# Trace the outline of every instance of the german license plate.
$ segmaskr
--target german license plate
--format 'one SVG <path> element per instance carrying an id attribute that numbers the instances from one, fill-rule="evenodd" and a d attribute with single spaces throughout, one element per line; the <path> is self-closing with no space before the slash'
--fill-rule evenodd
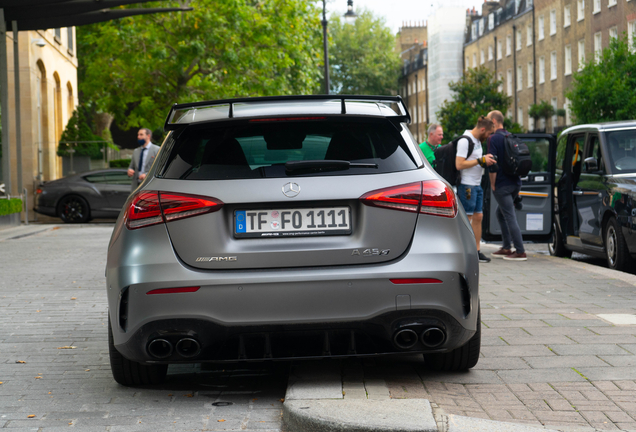
<path id="1" fill-rule="evenodd" d="M 320 208 L 275 209 L 269 210 L 238 210 L 234 212 L 234 232 L 236 238 L 272 238 L 333 235 L 346 235 L 351 234 L 351 212 L 349 207 L 325 207 Z"/>

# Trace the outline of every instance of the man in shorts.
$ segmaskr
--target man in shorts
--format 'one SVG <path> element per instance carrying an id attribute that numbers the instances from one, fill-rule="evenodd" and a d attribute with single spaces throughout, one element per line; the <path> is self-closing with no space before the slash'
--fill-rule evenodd
<path id="1" fill-rule="evenodd" d="M 460 183 L 457 187 L 457 194 L 471 223 L 474 232 L 480 262 L 488 263 L 492 260 L 480 252 L 483 214 L 483 190 L 481 186 L 481 181 L 483 173 L 483 167 L 495 164 L 495 159 L 489 154 L 483 155 L 481 142 L 486 140 L 494 132 L 493 121 L 481 115 L 473 130 L 467 130 L 462 134 L 470 138 L 473 144 L 473 150 L 469 154 L 469 140 L 463 137 L 457 142 L 456 167 L 461 173 Z"/>

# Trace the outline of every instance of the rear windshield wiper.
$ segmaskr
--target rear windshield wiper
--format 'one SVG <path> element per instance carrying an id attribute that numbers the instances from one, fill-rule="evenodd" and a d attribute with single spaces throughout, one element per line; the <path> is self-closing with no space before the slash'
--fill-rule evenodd
<path id="1" fill-rule="evenodd" d="M 330 171 L 347 170 L 351 168 L 372 168 L 377 169 L 378 165 L 374 163 L 355 163 L 345 160 L 308 160 L 304 161 L 289 161 L 285 163 L 285 168 L 288 173 L 300 171 L 311 172 L 319 172 Z"/>

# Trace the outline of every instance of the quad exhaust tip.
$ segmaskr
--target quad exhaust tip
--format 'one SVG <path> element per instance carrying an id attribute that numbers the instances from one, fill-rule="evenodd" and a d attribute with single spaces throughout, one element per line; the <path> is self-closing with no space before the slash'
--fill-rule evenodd
<path id="1" fill-rule="evenodd" d="M 179 356 L 186 358 L 191 358 L 196 356 L 201 352 L 201 347 L 198 341 L 192 338 L 182 338 L 177 342 L 176 347 L 176 351 Z"/>
<path id="2" fill-rule="evenodd" d="M 159 359 L 163 359 L 168 357 L 172 355 L 173 349 L 173 345 L 168 341 L 164 339 L 153 339 L 148 345 L 147 349 L 149 354 L 154 357 Z"/>
<path id="3" fill-rule="evenodd" d="M 434 348 L 438 347 L 443 344 L 446 338 L 444 331 L 436 327 L 432 327 L 427 329 L 422 332 L 421 337 L 421 341 L 423 345 L 429 348 Z"/>
<path id="4" fill-rule="evenodd" d="M 408 349 L 413 347 L 418 341 L 418 336 L 416 332 L 410 329 L 402 329 L 395 333 L 393 340 L 396 346 L 401 349 Z"/>

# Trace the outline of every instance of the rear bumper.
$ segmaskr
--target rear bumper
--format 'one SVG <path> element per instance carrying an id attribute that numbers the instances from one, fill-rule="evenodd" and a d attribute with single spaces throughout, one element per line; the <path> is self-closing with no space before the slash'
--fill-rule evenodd
<path id="1" fill-rule="evenodd" d="M 476 332 L 478 304 L 478 262 L 473 233 L 461 212 L 456 219 L 421 216 L 417 225 L 426 224 L 425 228 L 417 229 L 413 243 L 404 255 L 388 263 L 363 265 L 268 270 L 216 271 L 197 270 L 185 266 L 174 253 L 165 226 L 159 225 L 119 234 L 116 226 L 109 250 L 106 273 L 109 308 L 116 348 L 129 359 L 142 362 L 193 362 L 226 360 L 380 354 L 399 352 L 447 351 L 462 345 Z M 193 336 L 201 343 L 201 353 L 191 358 L 179 357 L 176 353 L 163 359 L 154 358 L 147 352 L 148 343 L 159 336 L 174 346 L 181 338 Z M 442 344 L 432 348 L 425 347 L 420 340 L 407 349 L 398 348 L 392 340 L 400 326 L 412 327 L 418 336 L 425 327 L 442 328 L 446 335 Z M 200 286 L 198 292 L 188 293 L 147 295 L 151 289 Z M 443 282 L 434 284 L 392 284 L 390 278 L 435 278 Z M 298 346 L 303 337 L 312 342 L 306 350 L 291 351 L 280 347 Z M 350 339 L 353 330 L 356 346 L 355 353 L 341 340 Z M 324 350 L 325 337 L 337 349 Z M 245 343 L 241 349 L 241 337 Z"/>

